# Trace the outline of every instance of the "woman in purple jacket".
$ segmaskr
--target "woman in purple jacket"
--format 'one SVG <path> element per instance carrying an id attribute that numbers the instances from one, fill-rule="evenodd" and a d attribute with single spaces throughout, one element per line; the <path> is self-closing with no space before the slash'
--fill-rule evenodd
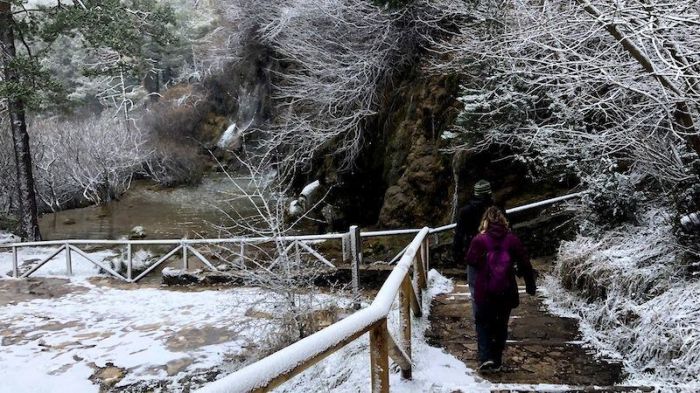
<path id="1" fill-rule="evenodd" d="M 523 244 L 509 229 L 508 221 L 498 207 L 490 207 L 485 211 L 480 228 L 480 233 L 472 240 L 466 256 L 466 263 L 476 269 L 472 302 L 478 342 L 479 372 L 500 372 L 503 352 L 507 338 L 508 322 L 511 310 L 519 305 L 518 287 L 516 281 L 516 274 L 525 278 L 527 294 L 534 295 L 536 290 L 535 273 Z"/>

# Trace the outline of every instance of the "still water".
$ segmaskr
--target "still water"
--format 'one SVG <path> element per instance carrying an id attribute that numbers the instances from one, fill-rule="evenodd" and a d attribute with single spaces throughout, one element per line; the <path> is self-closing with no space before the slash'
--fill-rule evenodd
<path id="1" fill-rule="evenodd" d="M 70 239 L 116 239 L 127 236 L 135 226 L 143 226 L 148 239 L 190 238 L 212 236 L 218 236 L 216 225 L 231 225 L 231 218 L 225 214 L 235 211 L 245 216 L 253 213 L 253 206 L 243 195 L 236 184 L 245 190 L 250 190 L 251 184 L 248 178 L 234 178 L 235 184 L 224 174 L 216 173 L 206 176 L 198 186 L 167 189 L 161 189 L 146 181 L 137 181 L 121 199 L 101 205 L 69 210 L 43 215 L 40 219 L 40 229 L 45 240 Z"/>

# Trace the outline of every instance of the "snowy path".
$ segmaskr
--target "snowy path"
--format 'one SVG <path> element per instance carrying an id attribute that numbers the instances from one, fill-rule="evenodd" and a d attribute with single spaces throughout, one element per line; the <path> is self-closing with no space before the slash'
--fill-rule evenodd
<path id="1" fill-rule="evenodd" d="M 488 375 L 487 379 L 495 383 L 539 384 L 543 383 L 550 384 L 595 385 L 599 386 L 614 385 L 619 379 L 620 367 L 595 360 L 591 354 L 582 349 L 577 334 L 577 323 L 573 320 L 559 318 L 544 312 L 539 299 L 521 296 L 521 305 L 513 311 L 509 328 L 510 332 L 504 362 L 509 369 L 505 372 Z M 472 368 L 478 367 L 476 352 L 476 337 L 468 286 L 462 281 L 458 281 L 453 292 L 436 297 L 433 302 L 432 329 L 427 333 L 432 344 L 441 346 Z"/>
<path id="2" fill-rule="evenodd" d="M 509 335 L 504 362 L 507 368 L 502 372 L 484 376 L 492 384 L 492 391 L 549 391 L 572 392 L 583 391 L 593 386 L 603 387 L 616 385 L 621 379 L 621 365 L 596 358 L 592 352 L 583 348 L 577 321 L 573 319 L 558 317 L 547 312 L 541 296 L 533 297 L 525 295 L 522 287 L 521 292 L 521 305 L 512 312 L 509 327 Z M 464 280 L 456 280 L 453 291 L 437 296 L 433 299 L 431 317 L 431 328 L 426 334 L 430 343 L 443 348 L 474 370 L 478 365 L 476 351 L 476 337 L 471 307 L 469 288 Z M 636 387 L 615 386 L 612 391 L 638 391 Z M 459 389 L 465 392 L 469 389 Z"/>

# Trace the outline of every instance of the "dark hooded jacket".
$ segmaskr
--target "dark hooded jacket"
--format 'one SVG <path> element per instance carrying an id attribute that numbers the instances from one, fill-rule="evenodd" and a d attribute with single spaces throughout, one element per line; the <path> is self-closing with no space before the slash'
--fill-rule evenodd
<path id="1" fill-rule="evenodd" d="M 476 304 L 481 305 L 497 302 L 514 308 L 519 305 L 518 287 L 516 280 L 516 273 L 525 279 L 527 293 L 534 294 L 536 289 L 535 274 L 525 248 L 520 239 L 505 227 L 499 224 L 491 223 L 486 232 L 478 234 L 472 241 L 466 256 L 466 263 L 474 268 L 476 275 L 474 279 L 474 300 Z M 504 298 L 498 299 L 490 297 L 486 290 L 488 282 L 487 255 L 488 250 L 493 250 L 496 245 L 500 245 L 500 249 L 507 251 L 514 262 L 514 268 L 511 273 L 510 285 Z"/>
<path id="2" fill-rule="evenodd" d="M 463 208 L 459 210 L 456 222 L 455 234 L 453 242 L 453 258 L 455 265 L 463 264 L 467 249 L 474 236 L 478 235 L 478 229 L 483 215 L 487 208 L 493 205 L 494 203 L 490 195 L 484 196 L 474 196 Z"/>

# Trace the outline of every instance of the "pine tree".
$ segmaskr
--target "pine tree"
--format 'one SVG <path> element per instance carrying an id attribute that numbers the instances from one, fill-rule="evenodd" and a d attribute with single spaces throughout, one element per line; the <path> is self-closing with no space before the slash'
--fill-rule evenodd
<path id="1" fill-rule="evenodd" d="M 39 231 L 36 202 L 29 141 L 26 119 L 26 96 L 25 91 L 26 87 L 22 82 L 19 74 L 23 62 L 16 54 L 14 30 L 16 26 L 12 12 L 11 4 L 7 2 L 0 2 L 0 63 L 2 67 L 4 80 L 0 91 L 6 100 L 15 157 L 16 176 L 16 186 L 18 194 L 19 222 L 19 230 L 22 237 L 29 240 L 40 240 L 41 236 Z"/>

